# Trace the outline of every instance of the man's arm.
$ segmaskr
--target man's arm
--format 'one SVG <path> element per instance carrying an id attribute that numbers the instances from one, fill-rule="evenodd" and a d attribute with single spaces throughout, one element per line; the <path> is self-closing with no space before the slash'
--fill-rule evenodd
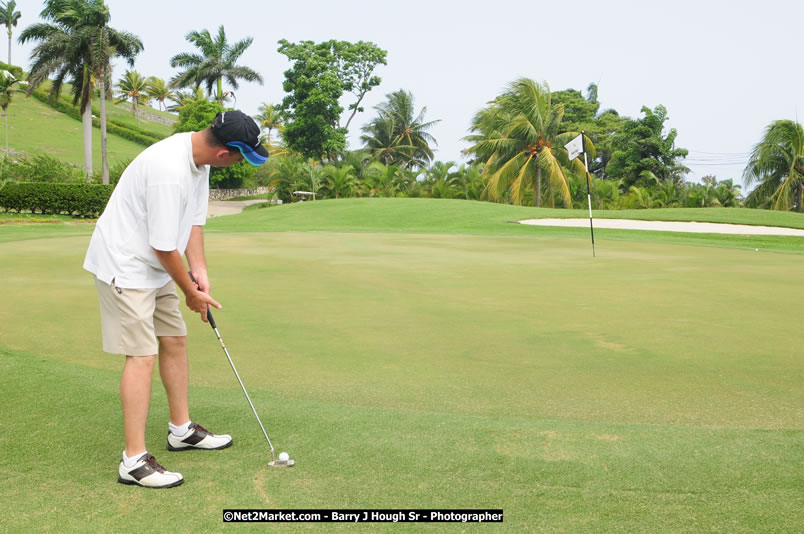
<path id="1" fill-rule="evenodd" d="M 185 295 L 186 304 L 191 310 L 200 314 L 203 321 L 207 322 L 207 306 L 211 305 L 219 309 L 223 307 L 219 303 L 206 293 L 198 290 L 191 280 L 185 269 L 184 263 L 180 255 L 177 250 L 167 251 L 162 251 L 153 249 L 157 258 Z"/>
<path id="2" fill-rule="evenodd" d="M 203 226 L 193 225 L 185 253 L 191 270 L 198 284 L 198 289 L 203 292 L 208 294 L 210 290 L 211 286 L 209 281 L 204 249 Z"/>

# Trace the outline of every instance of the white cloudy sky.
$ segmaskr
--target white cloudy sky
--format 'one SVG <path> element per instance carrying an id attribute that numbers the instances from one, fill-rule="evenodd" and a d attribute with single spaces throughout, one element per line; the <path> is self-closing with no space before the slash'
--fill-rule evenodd
<path id="1" fill-rule="evenodd" d="M 740 182 L 746 156 L 771 121 L 804 115 L 804 71 L 800 63 L 804 4 L 801 0 L 752 2 L 740 0 L 612 1 L 466 1 L 301 0 L 276 2 L 271 0 L 191 1 L 107 0 L 112 15 L 111 26 L 140 36 L 146 47 L 134 66 L 142 75 L 169 78 L 177 73 L 168 63 L 175 53 L 196 51 L 184 38 L 188 31 L 207 29 L 214 33 L 222 23 L 231 43 L 250 35 L 255 41 L 239 62 L 262 73 L 264 85 L 244 83 L 236 93 L 238 108 L 254 115 L 260 103 L 281 103 L 283 74 L 290 64 L 276 51 L 278 39 L 371 41 L 388 51 L 388 64 L 377 71 L 384 81 L 365 98 L 366 111 L 351 123 L 350 147 L 359 147 L 359 128 L 372 117 L 372 107 L 384 99 L 384 95 L 401 88 L 413 92 L 417 107 L 427 106 L 427 119 L 442 121 L 431 131 L 438 141 L 437 159 L 459 161 L 472 115 L 519 76 L 547 82 L 552 90 L 585 89 L 590 82 L 598 83 L 602 108 L 613 108 L 624 115 L 637 117 L 642 106 L 666 105 L 669 116 L 668 126 L 678 129 L 677 145 L 690 150 L 688 179 L 698 181 L 708 173 Z M 33 0 L 18 0 L 22 17 L 14 35 L 37 19 L 43 3 Z M 13 60 L 27 68 L 31 46 L 12 45 Z M 124 74 L 125 64 L 115 66 L 115 80 Z"/>

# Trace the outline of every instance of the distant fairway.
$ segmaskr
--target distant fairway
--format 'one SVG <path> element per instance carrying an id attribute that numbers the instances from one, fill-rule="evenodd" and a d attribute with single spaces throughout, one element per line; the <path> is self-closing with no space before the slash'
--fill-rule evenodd
<path id="1" fill-rule="evenodd" d="M 122 359 L 100 352 L 98 311 L 91 277 L 80 269 L 92 225 L 0 225 L 0 274 L 9 288 L 0 315 L 0 380 L 5 408 L 0 423 L 0 498 L 8 531 L 122 531 L 136 522 L 146 532 L 223 530 L 222 508 L 504 508 L 506 523 L 476 530 L 516 532 L 798 531 L 804 522 L 804 373 L 799 334 L 804 238 L 694 235 L 606 230 L 599 233 L 597 259 L 592 259 L 587 230 L 526 227 L 505 221 L 575 213 L 456 201 L 375 199 L 319 202 L 257 210 L 208 222 L 207 251 L 215 297 L 225 306 L 215 318 L 277 449 L 289 451 L 299 464 L 292 471 L 269 470 L 267 446 L 210 328 L 189 314 L 193 416 L 205 426 L 234 434 L 236 446 L 221 452 L 171 454 L 166 451 L 166 401 L 156 380 L 148 436 L 148 448 L 167 468 L 182 471 L 188 482 L 167 494 L 117 485 L 115 471 L 123 443 L 117 390 Z M 802 219 L 797 215 L 724 209 L 720 221 L 795 226 Z M 280 531 L 353 531 L 355 526 L 322 525 L 277 526 Z M 400 525 L 370 524 L 359 531 L 398 532 Z M 411 531 L 462 532 L 459 524 Z M 272 525 L 237 525 L 236 529 L 263 531 Z"/>

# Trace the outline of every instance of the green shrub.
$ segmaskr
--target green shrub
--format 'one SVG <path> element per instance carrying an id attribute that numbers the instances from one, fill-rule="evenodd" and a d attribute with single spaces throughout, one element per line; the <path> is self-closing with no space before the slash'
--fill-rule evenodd
<path id="1" fill-rule="evenodd" d="M 204 101 L 196 101 L 183 106 L 179 113 L 179 120 L 173 125 L 174 133 L 189 132 L 193 132 L 203 130 L 209 126 L 219 112 L 225 111 L 224 107 L 214 102 Z"/>
<path id="2" fill-rule="evenodd" d="M 142 133 L 133 129 L 111 122 L 107 121 L 107 133 L 111 133 L 131 141 L 147 147 L 165 138 L 152 133 Z M 93 125 L 99 126 L 99 122 L 98 119 L 93 119 Z"/>
<path id="3" fill-rule="evenodd" d="M 212 168 L 210 172 L 210 187 L 220 189 L 235 189 L 242 188 L 244 184 L 252 182 L 256 171 L 255 167 L 246 161 L 242 161 L 238 163 L 225 168 Z"/>
<path id="4" fill-rule="evenodd" d="M 10 65 L 4 62 L 0 61 L 0 70 L 5 70 L 11 73 L 16 79 L 21 80 L 27 79 L 27 75 L 21 67 L 13 65 Z"/>
<path id="5" fill-rule="evenodd" d="M 109 170 L 109 184 L 116 186 L 125 170 L 133 159 L 128 157 L 127 159 L 121 160 L 112 165 Z M 96 184 L 102 184 L 102 170 L 95 170 L 93 173 L 91 183 Z"/>
<path id="6" fill-rule="evenodd" d="M 35 182 L 58 183 L 86 183 L 83 170 L 70 164 L 63 162 L 45 154 L 27 157 L 17 162 L 5 159 L 2 164 L 4 178 L 14 182 Z"/>
<path id="7" fill-rule="evenodd" d="M 255 189 L 259 187 L 266 187 L 271 185 L 275 179 L 276 173 L 273 163 L 275 158 L 271 158 L 268 163 L 267 163 L 255 168 L 254 174 L 250 181 L 245 182 L 244 185 L 246 188 Z"/>
<path id="8" fill-rule="evenodd" d="M 116 186 L 119 181 L 121 176 L 132 160 L 131 158 L 116 162 L 115 164 L 110 167 L 110 184 L 114 185 Z"/>
<path id="9" fill-rule="evenodd" d="M 91 216 L 96 217 L 103 211 L 114 188 L 110 185 L 66 184 L 37 182 L 33 183 L 9 183 L 0 190 L 0 206 L 6 210 L 16 212 L 29 211 L 33 213 L 78 215 L 84 217 Z"/>

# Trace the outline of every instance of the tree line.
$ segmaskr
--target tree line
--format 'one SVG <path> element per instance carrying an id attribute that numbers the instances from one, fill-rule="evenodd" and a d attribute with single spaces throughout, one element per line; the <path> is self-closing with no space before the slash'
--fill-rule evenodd
<path id="1" fill-rule="evenodd" d="M 412 92 L 402 89 L 389 93 L 361 129 L 361 149 L 347 150 L 346 136 L 368 93 L 382 83 L 375 69 L 387 63 L 387 53 L 374 43 L 361 41 L 291 42 L 281 39 L 277 51 L 292 63 L 284 75 L 282 103 L 262 103 L 255 118 L 264 130 L 263 140 L 273 156 L 266 169 L 235 168 L 215 176 L 214 183 L 220 186 L 268 182 L 288 201 L 301 189 L 320 198 L 369 195 L 462 198 L 536 206 L 582 207 L 588 179 L 595 207 L 608 209 L 686 206 L 747 206 L 801 211 L 804 194 L 804 132 L 797 121 L 776 121 L 769 126 L 753 151 L 742 178 L 756 188 L 743 199 L 738 184 L 707 175 L 701 185 L 685 182 L 687 149 L 676 146 L 677 130 L 664 128 L 669 114 L 665 106 L 643 107 L 638 118 L 623 117 L 615 109 L 600 109 L 597 85 L 588 86 L 585 95 L 577 90 L 551 91 L 547 83 L 525 78 L 516 80 L 471 118 L 465 164 L 433 161 L 437 140 L 429 132 L 440 121 L 426 118 L 427 107 L 416 108 Z M 210 113 L 235 105 L 240 82 L 263 83 L 262 75 L 238 60 L 253 43 L 251 36 L 231 43 L 222 24 L 214 34 L 206 29 L 188 32 L 185 37 L 195 51 L 176 53 L 169 64 L 181 71 L 168 81 L 133 71 L 134 58 L 144 49 L 140 37 L 109 27 L 109 9 L 102 0 L 46 0 L 38 22 L 23 30 L 17 41 L 35 43 L 26 90 L 30 92 L 49 79 L 51 96 L 58 96 L 65 83 L 70 83 L 74 104 L 80 107 L 84 129 L 86 172 L 91 175 L 91 98 L 99 97 L 104 184 L 110 180 L 106 155 L 105 100 L 115 92 L 119 101 L 130 101 L 133 114 L 150 102 L 179 114 L 176 132 L 200 126 Z M 565 144 L 582 133 L 589 153 L 589 176 L 579 160 L 569 161 Z M 0 3 L 0 24 L 7 25 L 11 60 L 11 32 L 19 17 L 14 0 Z M 6 110 L 18 79 L 9 73 L 0 73 L 0 106 Z M 111 59 L 122 58 L 130 67 L 115 85 L 111 79 Z"/>

